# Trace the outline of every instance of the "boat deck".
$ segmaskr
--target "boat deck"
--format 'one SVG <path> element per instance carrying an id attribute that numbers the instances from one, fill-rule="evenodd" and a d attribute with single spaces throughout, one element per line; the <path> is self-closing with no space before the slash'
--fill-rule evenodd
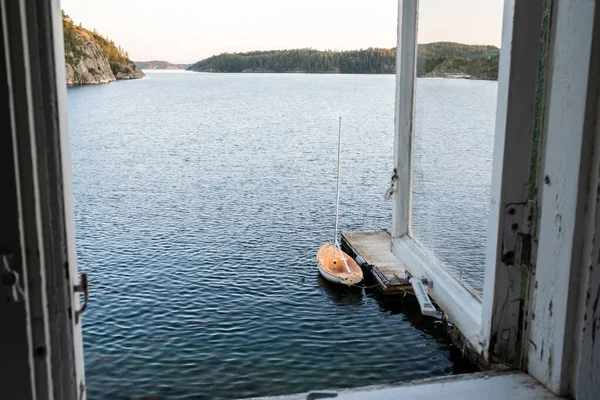
<path id="1" fill-rule="evenodd" d="M 376 231 L 350 232 L 342 232 L 341 236 L 342 242 L 342 249 L 348 254 L 354 258 L 358 255 L 364 259 L 367 265 L 365 270 L 369 271 L 377 283 L 380 291 L 384 294 L 402 294 L 413 291 L 409 281 L 410 276 L 405 267 L 396 258 L 392 252 L 391 247 L 391 234 L 386 230 L 378 230 Z"/>

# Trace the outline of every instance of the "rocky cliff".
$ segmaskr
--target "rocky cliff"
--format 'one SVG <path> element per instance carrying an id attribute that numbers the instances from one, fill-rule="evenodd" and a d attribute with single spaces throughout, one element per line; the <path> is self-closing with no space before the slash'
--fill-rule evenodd
<path id="1" fill-rule="evenodd" d="M 120 79 L 135 79 L 142 78 L 144 74 L 128 57 L 126 52 L 119 48 L 111 41 L 94 32 L 89 31 L 80 25 L 76 26 L 69 16 L 63 13 L 63 25 L 65 52 L 66 76 L 68 85 L 100 84 L 107 83 Z"/>

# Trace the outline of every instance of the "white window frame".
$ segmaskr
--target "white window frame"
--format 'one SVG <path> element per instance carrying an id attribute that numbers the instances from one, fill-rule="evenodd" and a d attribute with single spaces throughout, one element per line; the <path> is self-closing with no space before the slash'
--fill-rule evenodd
<path id="1" fill-rule="evenodd" d="M 10 129 L 3 131 L 1 135 L 11 135 L 13 166 L 5 175 L 14 180 L 14 190 L 1 195 L 13 198 L 18 222 L 18 245 L 0 249 L 3 253 L 0 267 L 5 274 L 7 268 L 16 278 L 15 296 L 9 300 L 1 299 L 0 309 L 20 311 L 2 314 L 11 316 L 4 334 L 10 338 L 1 342 L 5 346 L 11 346 L 11 357 L 5 357 L 0 361 L 2 394 L 12 398 L 45 400 L 71 399 L 86 400 L 81 315 L 85 306 L 80 304 L 80 292 L 87 292 L 87 284 L 80 283 L 77 268 L 69 140 L 67 128 L 67 106 L 64 50 L 60 0 L 0 0 L 0 13 L 5 61 L 9 121 L 3 121 L 3 127 L 10 124 Z M 4 208 L 1 213 L 13 213 Z"/>
<path id="2" fill-rule="evenodd" d="M 489 219 L 483 299 L 459 282 L 442 263 L 425 251 L 413 237 L 411 229 L 411 209 L 413 158 L 418 0 L 399 0 L 397 69 L 396 74 L 396 102 L 394 156 L 394 167 L 397 175 L 392 211 L 392 249 L 399 261 L 404 264 L 413 276 L 427 278 L 431 283 L 429 293 L 464 335 L 472 349 L 491 362 L 507 362 L 520 367 L 522 354 L 523 310 L 528 284 L 527 272 L 529 267 L 519 256 L 522 250 L 521 233 L 532 228 L 525 220 L 530 210 L 528 194 L 535 114 L 534 109 L 543 6 L 543 0 L 523 1 L 505 0 L 499 72 L 498 96 L 490 214 Z M 517 233 L 510 229 L 515 223 L 519 225 Z M 512 251 L 513 258 L 504 257 Z"/>
<path id="3" fill-rule="evenodd" d="M 500 68 L 491 201 L 484 293 L 481 300 L 464 287 L 410 237 L 410 215 L 417 14 L 418 1 L 400 0 L 395 155 L 398 178 L 394 199 L 392 231 L 394 252 L 415 275 L 427 275 L 434 282 L 430 292 L 475 347 L 491 361 L 523 361 L 522 367 L 553 392 L 581 399 L 595 398 L 600 388 L 598 362 L 600 343 L 593 335 L 600 331 L 598 301 L 600 297 L 600 211 L 600 123 L 600 4 L 596 1 L 569 2 L 553 0 L 552 37 L 544 93 L 545 99 L 543 145 L 540 152 L 539 205 L 531 204 L 527 188 L 532 172 L 532 142 L 541 17 L 545 0 L 507 0 L 505 6 Z M 59 0 L 0 1 L 4 39 L 15 51 L 7 55 L 16 188 L 13 193 L 20 222 L 18 239 L 23 262 L 13 266 L 23 279 L 22 304 L 17 304 L 15 318 L 4 333 L 13 339 L 3 343 L 16 348 L 15 354 L 28 361 L 17 366 L 7 358 L 2 379 L 4 390 L 25 387 L 23 398 L 52 399 L 85 399 L 85 393 L 80 320 L 75 313 L 79 306 L 78 296 L 74 291 L 77 280 L 68 142 L 64 69 Z M 515 387 L 528 391 L 535 383 L 516 373 L 512 379 L 482 389 L 509 392 Z M 446 385 L 429 390 L 423 382 L 388 392 L 388 397 L 410 393 L 437 395 Z M 535 232 L 539 240 L 538 252 L 533 247 L 526 258 L 519 235 Z M 460 379 L 457 396 L 483 392 L 480 385 Z M 481 383 L 502 378 L 486 375 L 470 375 Z M 359 396 L 381 397 L 387 393 L 374 390 Z M 521 225 L 516 234 L 512 228 L 514 223 Z"/>
<path id="4" fill-rule="evenodd" d="M 598 307 L 600 295 L 600 126 L 598 119 L 600 110 L 600 2 L 591 0 L 572 2 L 553 0 L 552 40 L 544 115 L 543 186 L 540 197 L 537 266 L 529 307 L 526 366 L 528 372 L 556 394 L 572 396 L 579 399 L 596 399 L 600 388 L 600 307 Z"/>

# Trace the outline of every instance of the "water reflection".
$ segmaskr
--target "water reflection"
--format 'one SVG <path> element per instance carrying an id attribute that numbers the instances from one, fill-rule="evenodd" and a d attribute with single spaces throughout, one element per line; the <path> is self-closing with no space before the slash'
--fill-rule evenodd
<path id="1" fill-rule="evenodd" d="M 448 328 L 443 322 L 441 310 L 435 317 L 426 316 L 421 313 L 419 304 L 415 297 L 411 294 L 401 295 L 383 295 L 375 288 L 367 288 L 365 296 L 376 301 L 379 307 L 380 311 L 393 315 L 402 314 L 405 321 L 418 330 L 422 332 L 422 336 L 427 339 L 432 339 L 438 344 L 440 349 L 448 352 L 448 360 L 452 362 L 452 367 L 446 368 L 444 372 L 458 374 L 476 372 L 481 371 L 478 367 L 463 357 L 462 350 L 454 346 L 450 338 Z"/>
<path id="2" fill-rule="evenodd" d="M 338 305 L 343 306 L 359 306 L 363 305 L 364 289 L 360 286 L 356 286 L 348 287 L 338 284 L 333 283 L 327 280 L 320 275 L 318 277 L 318 284 L 321 289 L 322 287 L 323 292 L 327 294 L 328 298 Z"/>

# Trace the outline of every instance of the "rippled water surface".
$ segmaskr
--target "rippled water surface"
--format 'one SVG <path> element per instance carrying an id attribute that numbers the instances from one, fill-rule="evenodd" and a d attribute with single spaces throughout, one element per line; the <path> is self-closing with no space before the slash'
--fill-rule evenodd
<path id="1" fill-rule="evenodd" d="M 209 74 L 149 72 L 146 79 L 68 89 L 79 269 L 89 274 L 91 298 L 83 319 L 88 399 L 133 399 L 148 395 L 166 399 L 230 398 L 281 394 L 321 388 L 338 388 L 384 383 L 457 373 L 470 369 L 451 348 L 439 318 L 421 317 L 416 304 L 400 298 L 384 298 L 371 289 L 346 289 L 331 285 L 319 278 L 314 258 L 317 248 L 333 235 L 337 130 L 337 117 L 344 117 L 341 228 L 347 230 L 388 227 L 391 219 L 390 203 L 382 201 L 392 167 L 394 76 Z M 434 240 L 442 249 L 462 242 L 473 261 L 482 253 L 485 239 L 479 232 L 487 221 L 479 217 L 470 219 L 475 232 L 466 229 L 452 241 Z M 457 89 L 491 97 L 489 82 L 456 81 Z M 444 80 L 419 80 L 418 91 L 439 89 Z M 468 185 L 475 175 L 466 173 L 451 182 L 481 191 L 481 185 Z M 419 160 L 415 168 L 415 176 L 433 176 Z M 484 162 L 475 156 L 466 170 L 479 170 Z M 431 213 L 443 225 L 454 217 L 445 213 Z M 473 262 L 465 273 L 473 278 L 482 267 Z M 472 209 L 477 204 L 463 204 L 453 210 Z M 487 200 L 471 197 L 483 209 Z M 415 202 L 427 199 L 417 190 Z M 435 175 L 427 185 L 440 185 Z M 445 89 L 452 102 L 452 87 Z M 494 114 L 494 107 L 480 112 Z"/>

